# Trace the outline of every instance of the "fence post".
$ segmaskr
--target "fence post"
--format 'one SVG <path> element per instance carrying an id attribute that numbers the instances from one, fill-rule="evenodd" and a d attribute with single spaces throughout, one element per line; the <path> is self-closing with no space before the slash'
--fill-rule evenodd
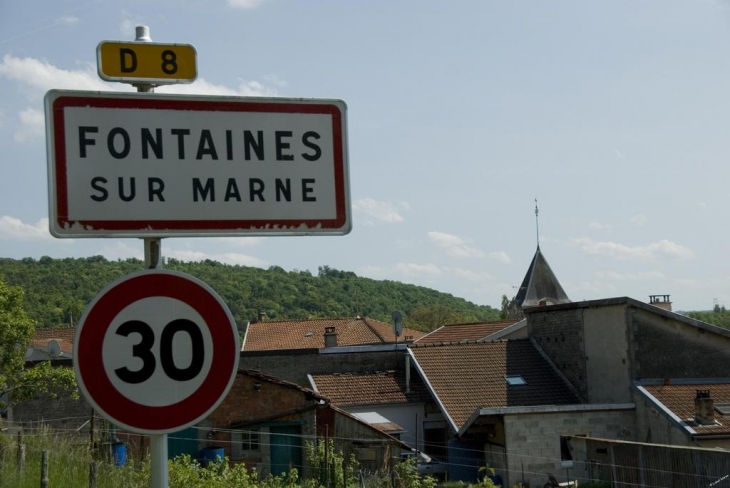
<path id="1" fill-rule="evenodd" d="M 17 466 L 19 472 L 23 470 L 25 464 L 26 456 L 26 446 L 22 442 L 22 432 L 18 432 L 18 441 L 17 462 Z"/>
<path id="2" fill-rule="evenodd" d="M 41 471 L 41 475 L 40 488 L 48 488 L 49 479 L 48 478 L 48 472 L 49 450 L 43 450 L 42 453 Z"/>
<path id="3" fill-rule="evenodd" d="M 98 464 L 93 460 L 91 460 L 89 466 L 89 488 L 97 488 L 97 474 Z"/>

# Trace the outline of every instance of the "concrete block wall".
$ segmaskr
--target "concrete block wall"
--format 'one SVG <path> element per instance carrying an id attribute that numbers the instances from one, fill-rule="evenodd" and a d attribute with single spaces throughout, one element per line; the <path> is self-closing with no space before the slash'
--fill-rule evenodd
<path id="1" fill-rule="evenodd" d="M 548 480 L 548 473 L 552 473 L 561 482 L 566 480 L 566 471 L 561 466 L 561 454 L 560 435 L 583 435 L 602 438 L 633 440 L 636 432 L 634 409 L 628 410 L 604 410 L 573 412 L 519 414 L 521 415 L 504 415 L 508 471 L 503 475 L 508 487 L 522 482 L 522 473 L 531 486 L 543 486 Z"/>
<path id="2" fill-rule="evenodd" d="M 531 311 L 528 315 L 528 328 L 529 334 L 582 396 L 587 396 L 586 368 L 584 344 L 583 317 L 583 309 L 568 309 L 570 310 L 538 311 Z"/>

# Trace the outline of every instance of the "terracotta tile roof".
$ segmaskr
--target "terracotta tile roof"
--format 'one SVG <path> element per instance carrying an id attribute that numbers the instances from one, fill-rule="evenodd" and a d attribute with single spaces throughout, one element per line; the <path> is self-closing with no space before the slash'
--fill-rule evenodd
<path id="1" fill-rule="evenodd" d="M 730 384 L 723 383 L 706 384 L 677 384 L 644 386 L 642 387 L 677 416 L 699 434 L 730 434 L 730 416 L 726 417 L 715 410 L 715 420 L 718 424 L 705 426 L 694 423 L 696 390 L 709 390 L 715 405 L 722 404 L 730 404 Z"/>
<path id="2" fill-rule="evenodd" d="M 410 350 L 457 428 L 461 428 L 477 408 L 577 404 L 579 399 L 527 338 L 506 341 L 490 342 L 477 342 L 411 346 Z M 509 386 L 504 377 L 508 375 L 519 375 L 526 381 L 525 385 Z"/>
<path id="3" fill-rule="evenodd" d="M 32 340 L 33 342 L 40 341 L 47 341 L 51 340 L 64 341 L 73 345 L 75 329 L 74 327 L 60 327 L 56 328 L 36 328 Z"/>
<path id="4" fill-rule="evenodd" d="M 452 324 L 445 325 L 424 336 L 416 341 L 419 344 L 427 343 L 450 342 L 457 342 L 467 340 L 475 341 L 483 339 L 504 329 L 520 321 L 516 319 L 506 320 L 481 322 Z"/>
<path id="5" fill-rule="evenodd" d="M 249 324 L 242 350 L 250 351 L 300 349 L 325 347 L 324 333 L 326 327 L 334 327 L 337 334 L 337 346 L 347 346 L 390 343 L 395 342 L 395 336 L 390 325 L 373 319 L 357 318 L 314 319 L 287 321 L 269 321 L 257 322 Z M 404 336 L 412 336 L 414 340 L 424 336 L 422 332 L 403 328 L 403 333 L 399 341 L 405 341 Z"/>
<path id="6" fill-rule="evenodd" d="M 406 380 L 404 371 L 400 369 L 397 373 L 392 371 L 369 373 L 316 374 L 311 376 L 317 391 L 332 400 L 333 404 L 340 406 L 388 404 L 424 403 L 430 400 L 430 395 L 420 378 L 416 375 L 411 375 L 410 393 L 406 393 Z"/>

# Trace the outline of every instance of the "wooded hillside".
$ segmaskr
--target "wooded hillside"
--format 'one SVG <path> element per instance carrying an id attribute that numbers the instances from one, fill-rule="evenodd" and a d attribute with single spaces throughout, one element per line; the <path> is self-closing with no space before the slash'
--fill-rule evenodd
<path id="1" fill-rule="evenodd" d="M 400 310 L 406 317 L 405 326 L 422 330 L 430 330 L 443 324 L 497 319 L 500 311 L 488 306 L 481 306 L 453 296 L 423 287 L 391 281 L 380 281 L 356 276 L 353 272 L 336 270 L 327 266 L 321 266 L 316 276 L 308 271 L 287 271 L 275 265 L 267 269 L 224 264 L 208 260 L 201 262 L 186 262 L 170 259 L 165 264 L 166 268 L 187 273 L 204 281 L 216 291 L 228 305 L 237 323 L 243 323 L 255 319 L 259 311 L 265 311 L 269 320 L 296 319 L 315 317 L 350 317 L 358 314 L 391 323 L 391 311 Z M 135 259 L 110 261 L 101 256 L 85 258 L 54 259 L 49 257 L 17 259 L 0 258 L 0 276 L 10 285 L 21 285 L 25 291 L 25 310 L 38 327 L 70 325 L 78 321 L 87 303 L 104 287 L 119 277 L 143 269 L 143 263 Z"/>

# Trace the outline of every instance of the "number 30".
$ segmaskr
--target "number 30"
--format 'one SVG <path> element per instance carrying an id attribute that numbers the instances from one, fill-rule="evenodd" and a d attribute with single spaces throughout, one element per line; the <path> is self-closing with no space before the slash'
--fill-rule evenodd
<path id="1" fill-rule="evenodd" d="M 187 381 L 196 377 L 202 369 L 205 357 L 202 332 L 195 323 L 186 319 L 176 319 L 167 324 L 162 330 L 160 341 L 160 363 L 164 372 L 170 379 L 178 381 Z M 115 373 L 122 381 L 133 384 L 141 383 L 149 379 L 154 373 L 157 366 L 157 360 L 152 350 L 155 340 L 154 330 L 145 322 L 138 320 L 131 320 L 121 324 L 116 330 L 116 334 L 126 337 L 133 333 L 138 333 L 141 337 L 141 341 L 132 347 L 132 355 L 143 360 L 143 367 L 136 371 L 132 371 L 125 367 L 115 369 Z M 172 343 L 174 337 L 179 331 L 189 334 L 192 345 L 192 358 L 188 367 L 180 369 L 176 366 L 173 359 Z"/>

